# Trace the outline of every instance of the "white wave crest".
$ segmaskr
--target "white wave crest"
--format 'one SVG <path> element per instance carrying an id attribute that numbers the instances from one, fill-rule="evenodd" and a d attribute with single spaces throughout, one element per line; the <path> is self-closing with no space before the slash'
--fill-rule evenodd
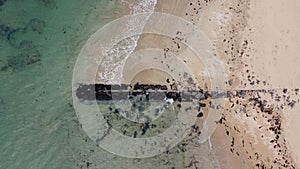
<path id="1" fill-rule="evenodd" d="M 119 84 L 123 82 L 122 73 L 123 68 L 127 57 L 133 52 L 137 45 L 138 40 L 140 36 L 132 36 L 124 40 L 123 37 L 127 37 L 129 35 L 129 31 L 132 35 L 132 32 L 139 34 L 143 30 L 146 23 L 149 18 L 154 11 L 157 0 L 143 0 L 135 4 L 130 4 L 129 6 L 131 10 L 130 12 L 131 14 L 146 13 L 146 18 L 140 19 L 142 18 L 134 17 L 127 22 L 123 32 L 120 32 L 119 36 L 112 39 L 112 44 L 117 44 L 113 48 L 105 47 L 101 49 L 102 55 L 103 57 L 101 61 L 98 61 L 101 67 L 101 72 L 98 73 L 98 77 L 101 82 L 115 84 Z"/>

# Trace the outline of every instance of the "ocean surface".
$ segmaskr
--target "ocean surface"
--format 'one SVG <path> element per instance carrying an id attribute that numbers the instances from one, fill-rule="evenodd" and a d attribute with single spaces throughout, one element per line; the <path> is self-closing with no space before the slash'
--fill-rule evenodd
<path id="1" fill-rule="evenodd" d="M 71 169 L 84 168 L 117 169 L 154 168 L 160 169 L 171 168 L 185 168 L 187 160 L 183 152 L 176 153 L 183 148 L 179 146 L 168 152 L 155 157 L 140 159 L 131 159 L 112 154 L 96 146 L 94 142 L 89 138 L 81 128 L 72 104 L 72 79 L 73 69 L 80 51 L 82 47 L 91 35 L 107 23 L 115 19 L 117 12 L 122 12 L 116 0 L 0 0 L 0 111 L 0 169 Z M 132 5 L 132 13 L 153 11 L 156 1 L 144 0 Z M 210 168 L 216 168 L 215 162 L 209 160 L 211 154 L 207 148 L 208 143 L 197 147 L 201 149 L 203 145 L 203 156 L 196 159 L 203 159 L 203 166 Z M 134 37 L 127 44 L 131 46 L 126 52 L 130 53 L 135 48 L 138 37 Z"/>

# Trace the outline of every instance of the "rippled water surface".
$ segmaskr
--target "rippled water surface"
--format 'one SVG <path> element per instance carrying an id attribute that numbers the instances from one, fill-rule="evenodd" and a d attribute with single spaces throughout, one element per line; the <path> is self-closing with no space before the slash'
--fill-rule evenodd
<path id="1" fill-rule="evenodd" d="M 72 74 L 76 60 L 81 48 L 89 37 L 102 26 L 114 19 L 114 13 L 120 9 L 115 0 L 102 0 L 0 0 L 0 110 L 0 168 L 7 169 L 40 169 L 55 168 L 59 169 L 95 168 L 184 168 L 184 157 L 182 147 L 179 146 L 166 153 L 153 158 L 137 159 L 129 159 L 112 154 L 96 146 L 81 129 L 72 104 Z M 202 153 L 209 150 L 205 148 Z"/>
<path id="2" fill-rule="evenodd" d="M 114 19 L 112 13 L 115 9 L 116 2 L 94 0 L 90 1 L 76 0 L 66 0 L 62 1 L 50 0 L 13 0 L 9 1 L 1 1 L 0 14 L 0 82 L 1 86 L 0 91 L 0 168 L 14 169 L 23 168 L 76 168 L 95 167 L 95 157 L 92 153 L 95 146 L 80 129 L 72 104 L 71 91 L 71 81 L 73 68 L 81 47 L 90 35 L 106 23 Z M 105 163 L 114 161 L 109 159 L 115 157 L 103 151 L 101 158 L 97 158 L 97 163 L 101 163 L 103 168 L 107 168 Z M 110 162 L 110 166 L 115 165 Z"/>

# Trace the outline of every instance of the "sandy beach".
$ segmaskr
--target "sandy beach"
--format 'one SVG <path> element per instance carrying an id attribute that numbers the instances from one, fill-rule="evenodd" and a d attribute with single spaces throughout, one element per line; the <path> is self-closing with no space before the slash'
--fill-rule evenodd
<path id="1" fill-rule="evenodd" d="M 300 72 L 297 66 L 300 62 L 297 52 L 300 36 L 300 25 L 296 18 L 300 15 L 298 10 L 300 3 L 296 1 L 287 2 L 279 0 L 270 2 L 266 0 L 230 1 L 178 1 L 157 1 L 156 12 L 164 12 L 185 18 L 201 29 L 208 37 L 216 49 L 224 64 L 227 76 L 227 81 L 226 85 L 228 90 L 254 90 L 254 92 L 247 92 L 243 95 L 226 100 L 226 107 L 219 126 L 211 138 L 214 154 L 219 163 L 221 168 L 299 168 L 299 147 L 297 143 L 300 138 L 296 135 L 299 122 L 299 98 L 297 89 L 300 85 Z M 140 38 L 136 51 L 148 47 L 172 47 L 172 43 L 159 37 L 145 35 Z M 146 79 L 154 76 L 142 76 L 140 80 Z M 193 153 L 190 149 L 186 154 Z M 188 66 L 193 69 L 193 65 Z M 261 90 L 266 91 L 255 92 Z"/>
<path id="2" fill-rule="evenodd" d="M 278 89 L 287 89 L 289 92 L 283 92 L 283 97 L 280 102 L 283 103 L 288 101 L 286 100 L 294 100 L 295 102 L 299 102 L 299 93 L 292 90 L 295 89 L 299 89 L 300 81 L 300 72 L 298 67 L 299 61 L 299 56 L 298 52 L 300 33 L 299 35 L 300 24 L 294 21 L 300 13 L 297 9 L 300 7 L 300 3 L 297 1 L 291 1 L 287 2 L 278 0 L 271 3 L 268 1 L 252 1 L 250 8 L 250 14 L 249 27 L 251 27 L 253 33 L 250 33 L 249 38 L 253 40 L 252 51 L 250 54 L 254 56 L 253 61 L 253 68 L 258 72 L 263 72 L 260 76 L 264 77 L 269 84 L 271 88 Z M 287 153 L 293 161 L 295 169 L 300 167 L 299 159 L 300 155 L 299 143 L 300 137 L 296 134 L 299 127 L 299 104 L 295 104 L 295 106 L 284 106 L 280 111 L 283 127 L 283 132 L 282 136 L 287 147 Z"/>

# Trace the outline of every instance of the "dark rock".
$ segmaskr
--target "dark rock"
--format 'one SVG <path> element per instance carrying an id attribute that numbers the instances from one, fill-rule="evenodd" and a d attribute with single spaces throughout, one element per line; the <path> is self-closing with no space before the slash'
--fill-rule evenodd
<path id="1" fill-rule="evenodd" d="M 207 90 L 204 94 L 204 98 L 205 100 L 209 98 L 210 96 L 211 98 L 211 96 Z"/>
<path id="2" fill-rule="evenodd" d="M 174 92 L 168 92 L 167 91 L 166 96 L 168 99 L 173 99 L 175 101 L 179 100 L 181 96 L 180 93 Z"/>
<path id="3" fill-rule="evenodd" d="M 240 98 L 245 98 L 246 97 L 247 91 L 245 90 L 239 90 L 241 91 L 237 91 L 236 96 Z"/>
<path id="4" fill-rule="evenodd" d="M 287 89 L 283 89 L 283 93 L 287 94 L 285 93 L 287 93 Z"/>
<path id="5" fill-rule="evenodd" d="M 289 102 L 288 105 L 289 106 L 292 108 L 294 108 L 294 107 L 296 103 L 296 101 L 292 100 L 294 101 Z"/>
<path id="6" fill-rule="evenodd" d="M 144 135 L 149 128 L 149 123 L 144 123 L 143 126 L 142 130 L 142 134 L 140 135 Z"/>
<path id="7" fill-rule="evenodd" d="M 231 78 L 228 82 L 230 86 L 233 84 L 233 80 Z"/>
<path id="8" fill-rule="evenodd" d="M 154 111 L 155 116 L 158 116 L 160 111 L 161 110 L 157 108 L 156 110 L 155 108 L 155 113 Z"/>
<path id="9" fill-rule="evenodd" d="M 87 168 L 89 168 L 89 166 L 93 163 L 87 162 L 86 163 Z"/>
<path id="10" fill-rule="evenodd" d="M 180 108 L 181 108 L 181 104 L 177 104 L 177 107 Z"/>
<path id="11" fill-rule="evenodd" d="M 137 132 L 135 130 L 133 137 L 134 138 L 138 137 L 137 136 Z"/>
<path id="12" fill-rule="evenodd" d="M 203 117 L 203 113 L 201 112 L 199 112 L 197 116 L 198 117 Z"/>
<path id="13" fill-rule="evenodd" d="M 115 109 L 114 113 L 117 114 L 119 113 L 119 110 L 117 109 Z"/>
<path id="14" fill-rule="evenodd" d="M 206 104 L 204 103 L 199 103 L 199 106 L 202 107 L 206 107 Z"/>
<path id="15" fill-rule="evenodd" d="M 158 126 L 154 124 L 153 124 L 152 123 L 151 128 L 154 128 Z"/>

